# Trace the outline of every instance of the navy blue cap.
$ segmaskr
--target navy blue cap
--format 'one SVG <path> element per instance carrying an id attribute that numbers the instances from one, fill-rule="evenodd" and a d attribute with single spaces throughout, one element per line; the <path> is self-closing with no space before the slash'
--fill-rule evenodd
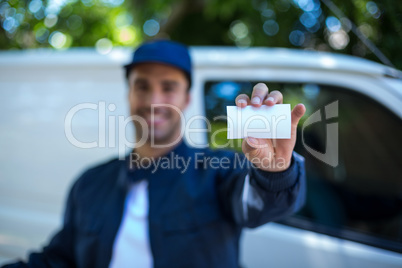
<path id="1" fill-rule="evenodd" d="M 126 70 L 126 74 L 128 77 L 128 73 L 135 64 L 152 62 L 166 64 L 177 68 L 183 71 L 187 78 L 189 83 L 189 87 L 191 87 L 191 79 L 192 69 L 191 58 L 187 46 L 177 42 L 166 40 L 155 40 L 153 41 L 145 42 L 136 49 L 133 55 L 132 62 L 124 66 Z"/>

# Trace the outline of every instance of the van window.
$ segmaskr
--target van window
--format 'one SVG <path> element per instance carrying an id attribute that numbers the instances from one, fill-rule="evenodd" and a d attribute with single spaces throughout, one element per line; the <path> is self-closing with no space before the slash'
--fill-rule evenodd
<path id="1" fill-rule="evenodd" d="M 401 119 L 377 102 L 351 89 L 327 85 L 266 82 L 270 90 L 280 90 L 284 96 L 284 103 L 290 103 L 292 108 L 298 103 L 304 103 L 308 111 L 299 124 L 297 143 L 294 150 L 305 157 L 308 191 L 306 204 L 299 213 L 284 219 L 281 223 L 396 251 L 402 252 L 402 152 L 402 123 Z M 226 120 L 213 120 L 217 116 L 226 115 L 226 106 L 234 104 L 235 97 L 241 93 L 251 94 L 252 88 L 257 82 L 229 81 L 210 81 L 205 84 L 205 103 L 206 115 L 212 124 L 212 132 L 207 135 L 212 148 L 227 143 L 226 132 L 222 131 L 211 139 L 214 131 L 226 128 Z M 307 147 L 336 158 L 335 152 L 326 152 L 327 144 L 336 140 L 327 141 L 327 127 L 330 123 L 338 127 L 338 164 L 335 168 L 323 162 L 309 153 Z M 301 130 L 305 120 L 316 111 L 320 111 L 322 120 L 305 127 L 302 142 Z M 337 102 L 337 116 L 326 116 L 325 106 Z M 230 148 L 241 152 L 241 141 L 237 141 Z"/>

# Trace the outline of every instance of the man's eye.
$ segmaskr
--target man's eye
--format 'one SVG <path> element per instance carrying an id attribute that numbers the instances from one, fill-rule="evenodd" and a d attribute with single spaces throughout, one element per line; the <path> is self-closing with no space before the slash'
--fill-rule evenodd
<path id="1" fill-rule="evenodd" d="M 174 92 L 175 88 L 173 87 L 164 87 L 164 89 L 163 89 L 165 93 L 167 93 Z"/>
<path id="2" fill-rule="evenodd" d="M 140 86 L 135 87 L 135 90 L 140 92 L 144 92 L 148 90 L 148 87 L 144 85 L 140 85 Z"/>

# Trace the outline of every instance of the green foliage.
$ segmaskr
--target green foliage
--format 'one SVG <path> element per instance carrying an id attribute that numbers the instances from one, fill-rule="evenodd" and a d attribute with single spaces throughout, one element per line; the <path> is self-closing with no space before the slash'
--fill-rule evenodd
<path id="1" fill-rule="evenodd" d="M 242 143 L 243 139 L 234 139 L 228 140 L 227 137 L 227 122 L 225 121 L 212 121 L 211 124 L 211 130 L 208 134 L 210 143 L 210 148 L 214 148 L 215 149 L 220 148 L 231 149 L 240 152 L 242 151 Z"/>
<path id="2" fill-rule="evenodd" d="M 124 45 L 133 46 L 142 40 L 141 32 L 138 26 L 133 25 L 133 21 L 132 16 L 125 6 L 109 4 L 112 2 L 94 0 L 80 1 L 68 1 L 66 2 L 33 0 L 33 1 L 10 1 L 0 1 L 0 16 L 2 23 L 2 27 L 0 33 L 0 49 L 52 47 L 63 49 L 73 46 L 95 46 L 100 39 L 107 39 L 113 45 Z M 55 4 L 53 3 L 62 3 L 59 5 Z"/>
<path id="3" fill-rule="evenodd" d="M 62 49 L 77 46 L 96 46 L 101 53 L 106 53 L 114 46 L 134 46 L 144 40 L 156 37 L 168 37 L 192 45 L 233 45 L 241 47 L 257 46 L 297 48 L 339 52 L 363 57 L 378 61 L 377 57 L 352 32 L 345 19 L 338 18 L 320 0 L 254 0 L 250 1 L 232 0 L 133 0 L 68 0 L 61 1 L 48 0 L 0 0 L 0 49 L 51 47 Z M 397 68 L 402 69 L 402 55 L 400 51 L 400 42 L 402 38 L 402 1 L 354 0 L 350 1 L 332 0 L 339 9 L 389 58 Z M 338 27 L 341 20 L 343 27 Z"/>

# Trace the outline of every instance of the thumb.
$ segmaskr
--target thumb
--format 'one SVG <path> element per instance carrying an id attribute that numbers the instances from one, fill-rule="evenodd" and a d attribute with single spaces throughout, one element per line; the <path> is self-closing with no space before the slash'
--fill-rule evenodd
<path id="1" fill-rule="evenodd" d="M 297 127 L 298 124 L 300 120 L 305 113 L 306 109 L 304 105 L 302 104 L 297 104 L 293 109 L 291 113 L 291 121 L 292 127 Z"/>
<path id="2" fill-rule="evenodd" d="M 249 137 L 248 137 L 243 140 L 242 148 L 243 152 L 247 157 L 250 161 L 252 157 L 265 157 L 269 155 L 273 152 L 273 148 L 271 143 L 268 140 L 264 139 L 260 139 Z"/>
<path id="3" fill-rule="evenodd" d="M 259 148 L 259 143 L 258 139 L 256 139 L 251 137 L 247 137 L 243 140 L 242 149 L 244 154 L 248 155 L 252 154 L 253 155 L 258 153 Z"/>
<path id="4" fill-rule="evenodd" d="M 257 151 L 261 149 L 268 148 L 269 146 L 265 139 L 262 139 L 250 137 L 246 137 L 244 140 L 244 149 L 249 152 L 252 152 Z"/>

